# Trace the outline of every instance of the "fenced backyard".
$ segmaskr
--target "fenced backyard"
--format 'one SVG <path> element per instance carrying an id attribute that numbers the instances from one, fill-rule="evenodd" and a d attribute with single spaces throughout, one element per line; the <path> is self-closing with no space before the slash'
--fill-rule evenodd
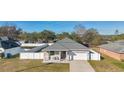
<path id="1" fill-rule="evenodd" d="M 23 52 L 21 53 L 20 54 L 20 59 L 43 59 L 44 54 L 42 53 L 44 52 L 33 53 L 35 52 Z"/>

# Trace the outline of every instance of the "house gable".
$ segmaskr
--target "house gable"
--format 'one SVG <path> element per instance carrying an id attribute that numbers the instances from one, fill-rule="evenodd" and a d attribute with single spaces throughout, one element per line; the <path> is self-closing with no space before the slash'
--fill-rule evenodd
<path id="1" fill-rule="evenodd" d="M 74 50 L 90 50 L 88 48 L 83 45 L 80 44 L 70 39 L 66 38 L 64 39 L 59 41 L 48 47 L 42 50 L 45 51 L 61 51 Z"/>

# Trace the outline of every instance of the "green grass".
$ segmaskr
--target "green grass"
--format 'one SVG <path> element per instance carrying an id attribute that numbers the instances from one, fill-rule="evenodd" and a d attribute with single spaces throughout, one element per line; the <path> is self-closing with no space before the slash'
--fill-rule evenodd
<path id="1" fill-rule="evenodd" d="M 17 56 L 16 58 L 6 59 L 1 59 L 0 62 L 0 72 L 68 72 L 69 70 L 69 64 L 65 63 L 61 63 L 60 65 L 60 63 L 56 64 L 58 63 L 52 63 L 50 64 L 46 63 L 42 63 L 42 60 L 19 60 L 19 59 Z"/>
<path id="2" fill-rule="evenodd" d="M 101 61 L 89 61 L 89 62 L 91 65 L 95 70 L 95 71 L 100 72 L 123 72 L 124 70 L 124 62 L 119 61 L 112 58 L 108 56 L 102 54 L 102 58 Z"/>
<path id="3" fill-rule="evenodd" d="M 124 63 L 119 63 L 121 62 L 116 63 L 118 62 L 114 62 L 112 63 L 120 68 L 124 69 Z"/>

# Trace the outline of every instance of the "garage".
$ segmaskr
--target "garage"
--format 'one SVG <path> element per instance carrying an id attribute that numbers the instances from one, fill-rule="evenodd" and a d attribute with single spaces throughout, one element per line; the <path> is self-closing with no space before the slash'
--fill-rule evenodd
<path id="1" fill-rule="evenodd" d="M 88 60 L 89 59 L 88 54 L 88 52 L 80 51 L 73 51 L 74 55 L 74 60 Z"/>

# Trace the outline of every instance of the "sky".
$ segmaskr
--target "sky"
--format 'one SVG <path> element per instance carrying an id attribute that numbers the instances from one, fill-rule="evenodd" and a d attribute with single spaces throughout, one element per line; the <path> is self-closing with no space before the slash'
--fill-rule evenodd
<path id="1" fill-rule="evenodd" d="M 38 31 L 36 32 L 43 31 L 45 29 L 53 31 L 57 33 L 66 32 L 73 32 L 74 30 L 75 25 L 81 24 L 82 25 L 87 29 L 92 28 L 98 29 L 96 30 L 101 34 L 107 35 L 111 35 L 114 34 L 116 29 L 120 30 L 119 31 L 119 33 L 124 33 L 124 21 L 0 21 L 0 26 L 8 24 L 12 25 L 16 25 L 19 28 L 23 29 L 25 31 L 29 32 L 33 32 Z"/>

